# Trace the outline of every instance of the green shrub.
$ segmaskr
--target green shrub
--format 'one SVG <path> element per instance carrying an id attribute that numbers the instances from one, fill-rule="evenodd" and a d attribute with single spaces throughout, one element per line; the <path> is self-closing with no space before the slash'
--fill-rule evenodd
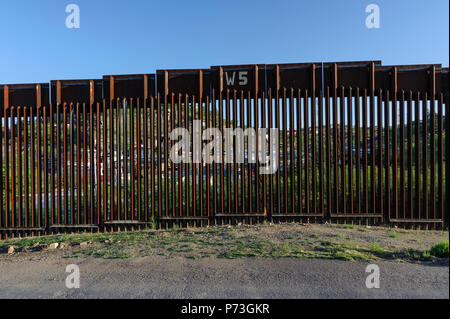
<path id="1" fill-rule="evenodd" d="M 384 250 L 380 245 L 378 242 L 374 242 L 370 245 L 369 250 L 370 252 L 375 253 L 380 253 L 384 252 Z"/>
<path id="2" fill-rule="evenodd" d="M 431 247 L 430 252 L 431 255 L 433 256 L 442 258 L 449 257 L 449 241 L 442 241 L 437 244 Z"/>

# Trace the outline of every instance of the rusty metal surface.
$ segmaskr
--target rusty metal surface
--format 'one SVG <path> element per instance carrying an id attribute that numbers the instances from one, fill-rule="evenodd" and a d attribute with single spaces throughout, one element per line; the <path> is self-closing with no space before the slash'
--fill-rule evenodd
<path id="1" fill-rule="evenodd" d="M 4 110 L 11 106 L 26 106 L 34 108 L 37 108 L 43 105 L 49 105 L 49 83 L 32 83 L 30 84 L 6 84 L 2 85 L 2 96 L 1 100 L 0 105 Z"/>
<path id="2" fill-rule="evenodd" d="M 74 102 L 85 103 L 88 105 L 101 101 L 103 98 L 103 81 L 99 79 L 87 79 L 85 80 L 53 80 L 50 82 L 51 92 L 51 103 L 55 105 L 64 103 L 65 102 Z"/>
<path id="3" fill-rule="evenodd" d="M 435 229 L 448 227 L 449 183 L 439 177 L 448 172 L 448 95 L 448 69 L 440 65 L 382 66 L 380 61 L 217 66 L 208 69 L 158 70 L 155 74 L 104 76 L 102 80 L 73 80 L 51 81 L 51 105 L 48 84 L 0 85 L 2 126 L 0 167 L 8 174 L 2 176 L 0 229 L 1 237 L 42 234 L 83 229 L 90 231 L 112 231 L 145 227 L 200 226 L 227 223 L 253 223 L 263 221 L 337 222 L 367 224 L 389 223 L 401 226 L 421 226 Z M 243 163 L 224 163 L 225 153 L 214 154 L 223 161 L 175 164 L 170 159 L 170 152 L 176 141 L 170 141 L 169 134 L 174 127 L 187 128 L 193 139 L 194 120 L 200 121 L 203 130 L 209 127 L 240 129 L 253 128 L 277 128 L 279 134 L 278 171 L 272 175 L 260 175 L 261 163 L 251 163 L 248 149 Z M 203 141 L 197 147 L 204 147 L 207 141 Z"/>
<path id="4" fill-rule="evenodd" d="M 155 95 L 155 88 L 156 82 L 154 74 L 139 74 L 137 75 L 107 75 L 103 76 L 103 98 L 108 100 L 120 98 L 120 99 L 127 98 L 138 98 L 142 99 L 142 100 Z"/>

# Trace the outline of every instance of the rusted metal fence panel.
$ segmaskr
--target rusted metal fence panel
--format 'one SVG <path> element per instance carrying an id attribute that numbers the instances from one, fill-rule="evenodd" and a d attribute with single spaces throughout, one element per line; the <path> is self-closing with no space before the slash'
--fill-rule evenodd
<path id="1" fill-rule="evenodd" d="M 212 187 L 210 180 L 212 174 L 210 166 L 204 163 L 201 156 L 196 156 L 197 150 L 203 142 L 196 139 L 196 134 L 200 134 L 206 128 L 211 117 L 210 104 L 210 70 L 194 69 L 196 70 L 163 70 L 157 71 L 157 85 L 156 110 L 153 114 L 154 122 L 157 127 L 152 129 L 156 137 L 155 160 L 158 178 L 151 185 L 161 185 L 155 187 L 158 210 L 157 218 L 162 224 L 170 226 L 174 223 L 185 225 L 207 225 L 211 217 Z M 190 162 L 180 163 L 174 163 L 169 159 L 171 149 L 176 142 L 171 140 L 168 134 L 176 128 L 181 128 L 188 132 L 192 145 L 192 149 L 183 149 L 178 153 L 185 152 L 186 157 L 191 158 Z"/>
<path id="2" fill-rule="evenodd" d="M 262 220 L 267 213 L 262 198 L 265 198 L 266 190 L 263 185 L 264 178 L 259 173 L 258 152 L 258 138 L 253 136 L 255 146 L 252 150 L 249 146 L 250 135 L 243 144 L 244 149 L 223 150 L 217 170 L 214 169 L 216 184 L 218 191 L 215 201 L 215 221 L 228 223 L 235 220 L 239 222 L 253 222 L 257 220 Z M 266 105 L 262 94 L 265 90 L 260 88 L 260 82 L 264 83 L 264 70 L 257 65 L 246 65 L 242 66 L 219 66 L 211 68 L 211 81 L 212 101 L 215 115 L 213 115 L 213 127 L 217 127 L 224 135 L 226 128 L 234 129 L 239 128 L 245 132 L 249 129 L 254 128 L 256 133 L 261 124 L 261 120 L 259 116 Z M 234 159 L 237 151 L 243 153 L 243 158 L 239 167 Z M 236 138 L 233 145 L 237 145 Z"/>
<path id="3" fill-rule="evenodd" d="M 106 76 L 101 80 L 51 81 L 51 105 L 49 99 L 49 84 L 1 85 L 1 194 L 0 234 L 5 237 L 74 231 L 109 231 L 147 227 L 200 226 L 228 223 L 252 223 L 264 221 L 332 222 L 366 224 L 389 224 L 410 227 L 448 228 L 449 191 L 448 186 L 448 70 L 438 65 L 382 66 L 381 61 L 225 66 L 215 66 L 210 69 L 164 70 L 145 75 Z M 176 128 L 184 129 L 192 143 L 188 148 L 179 148 L 180 136 Z M 267 155 L 274 155 L 276 170 L 273 174 L 261 174 L 267 166 Z M 184 153 L 188 162 L 173 161 L 175 155 Z M 279 142 L 274 150 L 269 147 L 276 134 Z M 215 144 L 218 140 L 231 143 L 231 147 Z M 213 135 L 207 128 L 218 128 Z"/>
<path id="4" fill-rule="evenodd" d="M 107 75 L 103 76 L 103 97 L 108 100 L 130 98 L 138 99 L 137 98 L 142 100 L 151 96 L 155 96 L 155 91 L 156 85 L 155 74 L 136 74 L 132 75 Z"/>
<path id="5" fill-rule="evenodd" d="M 64 102 L 71 102 L 86 103 L 87 105 L 94 104 L 97 102 L 101 102 L 103 98 L 103 81 L 98 79 L 86 80 L 53 80 L 50 82 L 51 92 L 51 103 L 55 105 L 61 104 Z"/>

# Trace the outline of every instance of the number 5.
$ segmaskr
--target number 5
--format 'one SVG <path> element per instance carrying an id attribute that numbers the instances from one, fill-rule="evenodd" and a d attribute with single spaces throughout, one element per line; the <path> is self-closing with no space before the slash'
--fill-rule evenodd
<path id="1" fill-rule="evenodd" d="M 241 71 L 243 72 L 239 72 L 239 81 L 240 79 L 239 85 L 243 86 L 246 85 L 247 85 L 248 81 L 247 76 L 248 72 L 246 71 Z"/>

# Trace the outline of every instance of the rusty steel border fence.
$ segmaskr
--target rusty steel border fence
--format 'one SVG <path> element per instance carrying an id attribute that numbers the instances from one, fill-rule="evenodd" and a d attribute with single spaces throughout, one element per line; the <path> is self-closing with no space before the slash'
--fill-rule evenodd
<path id="1" fill-rule="evenodd" d="M 448 69 L 438 65 L 382 66 L 381 61 L 359 62 L 216 66 L 209 69 L 161 70 L 153 74 L 106 76 L 102 79 L 53 81 L 48 84 L 2 85 L 0 89 L 2 114 L 1 132 L 0 238 L 84 231 L 115 231 L 129 229 L 201 226 L 233 223 L 284 222 L 325 222 L 367 225 L 392 225 L 430 229 L 448 229 L 449 196 L 448 181 L 449 168 Z M 170 151 L 175 143 L 169 136 L 172 128 L 187 128 L 193 140 L 194 120 L 201 121 L 201 128 L 242 128 L 275 128 L 279 135 L 278 170 L 270 175 L 260 174 L 260 162 L 250 161 L 251 151 L 246 147 L 244 163 L 215 162 L 211 163 L 175 163 L 170 160 Z M 273 131 L 256 143 L 266 143 Z M 200 141 L 200 149 L 209 141 Z M 226 157 L 223 151 L 215 156 Z"/>

